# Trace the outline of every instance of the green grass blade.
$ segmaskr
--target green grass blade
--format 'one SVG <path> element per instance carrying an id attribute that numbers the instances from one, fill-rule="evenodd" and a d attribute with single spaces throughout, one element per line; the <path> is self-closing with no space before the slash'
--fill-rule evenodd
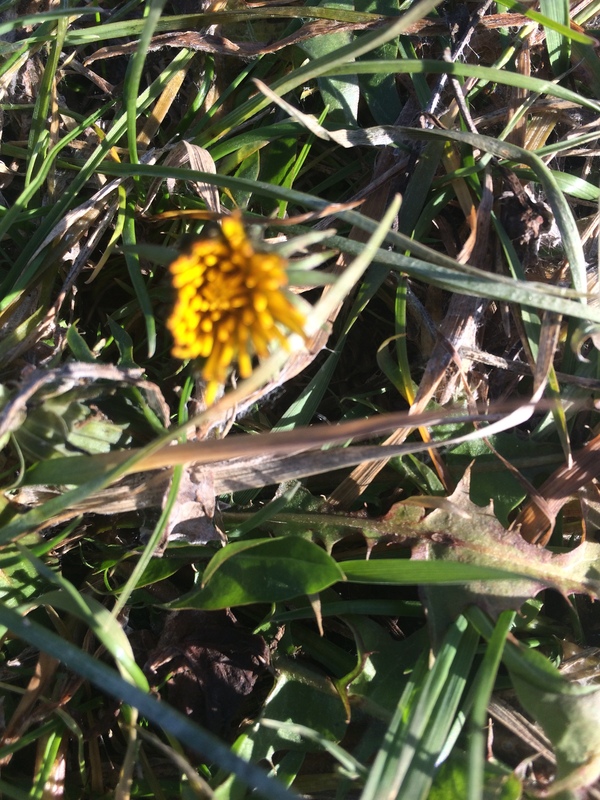
<path id="1" fill-rule="evenodd" d="M 150 298 L 142 273 L 140 259 L 135 250 L 136 243 L 135 210 L 135 204 L 132 200 L 126 203 L 123 232 L 124 254 L 129 274 L 140 309 L 143 315 L 146 329 L 148 356 L 150 359 L 154 354 L 156 347 L 156 323 Z"/>
<path id="2" fill-rule="evenodd" d="M 453 623 L 436 653 L 434 665 L 427 675 L 416 683 L 411 697 L 407 698 L 408 691 L 402 697 L 371 770 L 360 800 L 378 800 L 383 797 L 410 797 L 419 800 L 426 798 L 432 779 L 440 742 L 444 740 L 444 732 L 439 728 L 450 727 L 464 689 L 478 640 L 477 634 L 468 624 L 465 618 L 461 616 Z"/>
<path id="3" fill-rule="evenodd" d="M 523 89 L 535 93 L 557 97 L 596 111 L 600 111 L 600 105 L 597 100 L 593 100 L 553 82 L 494 68 L 459 62 L 442 62 L 429 59 L 404 61 L 360 61 L 353 65 L 344 64 L 332 66 L 326 65 L 326 75 L 342 75 L 351 70 L 359 74 L 380 73 L 412 74 L 416 73 L 431 74 L 447 74 L 459 77 L 473 77 L 485 81 Z"/>
<path id="4" fill-rule="evenodd" d="M 551 66 L 555 75 L 559 76 L 568 70 L 570 59 L 570 34 L 569 19 L 570 15 L 569 0 L 540 0 L 540 9 L 543 15 L 558 25 L 558 29 L 551 27 L 545 26 L 547 50 Z"/>
<path id="5" fill-rule="evenodd" d="M 502 657 L 506 640 L 515 619 L 515 613 L 511 611 L 505 611 L 500 614 L 492 635 L 488 642 L 483 660 L 477 674 L 475 685 L 473 689 L 473 703 L 469 723 L 468 750 L 468 796 L 466 800 L 481 800 L 483 793 L 485 758 L 485 727 L 488 719 L 487 710 Z M 468 610 L 465 616 L 470 619 Z"/>
<path id="6" fill-rule="evenodd" d="M 148 50 L 151 40 L 165 4 L 166 0 L 150 0 L 146 5 L 147 12 L 134 55 L 129 64 L 124 86 L 123 93 L 126 110 L 127 124 L 127 139 L 130 161 L 133 165 L 139 163 L 137 147 L 137 123 L 139 90 Z"/>
<path id="7" fill-rule="evenodd" d="M 542 25 L 548 30 L 555 32 L 568 40 L 578 41 L 588 45 L 593 43 L 588 36 L 570 28 L 568 24 L 569 19 L 568 14 L 564 25 L 559 20 L 552 18 L 548 15 L 536 11 L 514 0 L 498 0 L 498 4 L 519 13 L 523 14 L 530 19 Z M 564 12 L 558 15 L 564 19 Z M 540 3 L 541 7 L 544 8 L 544 4 Z M 561 1 L 560 5 L 565 5 Z"/>

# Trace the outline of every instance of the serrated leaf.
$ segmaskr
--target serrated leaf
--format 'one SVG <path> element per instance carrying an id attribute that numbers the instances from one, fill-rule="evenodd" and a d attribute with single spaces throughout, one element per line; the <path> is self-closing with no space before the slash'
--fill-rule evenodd
<path id="1" fill-rule="evenodd" d="M 494 618 L 505 609 L 518 610 L 523 602 L 546 588 L 553 588 L 566 596 L 572 594 L 586 594 L 596 600 L 600 595 L 600 545 L 586 542 L 567 554 L 556 555 L 547 550 L 526 542 L 516 533 L 505 530 L 496 519 L 491 505 L 485 508 L 475 506 L 469 498 L 469 479 L 468 474 L 444 506 L 433 511 L 422 524 L 422 530 L 429 534 L 413 551 L 413 558 L 422 560 L 452 562 L 502 570 L 515 575 L 515 580 L 497 580 L 471 581 L 462 587 L 427 590 L 427 602 L 434 619 L 442 629 L 468 605 L 477 604 Z"/>
<path id="2" fill-rule="evenodd" d="M 363 513 L 346 513 L 332 510 L 325 500 L 313 496 L 302 486 L 287 502 L 284 509 L 263 517 L 261 512 L 268 510 L 268 505 L 260 512 L 261 518 L 250 528 L 251 524 L 258 515 L 256 511 L 251 514 L 235 512 L 223 514 L 223 519 L 227 526 L 234 525 L 245 532 L 257 527 L 274 535 L 298 536 L 322 544 L 329 554 L 337 543 L 345 538 L 361 534 L 370 545 L 386 539 L 401 541 L 403 537 L 414 538 L 414 525 L 425 516 L 422 508 L 415 506 L 398 504 L 390 513 L 378 518 L 366 518 Z"/>
<path id="3" fill-rule="evenodd" d="M 219 609 L 254 603 L 273 603 L 304 595 L 316 594 L 335 583 L 344 579 L 344 574 L 335 561 L 322 549 L 311 542 L 296 538 L 281 538 L 275 539 L 233 543 L 227 546 L 213 557 L 204 574 L 202 586 L 171 604 L 171 608 Z"/>

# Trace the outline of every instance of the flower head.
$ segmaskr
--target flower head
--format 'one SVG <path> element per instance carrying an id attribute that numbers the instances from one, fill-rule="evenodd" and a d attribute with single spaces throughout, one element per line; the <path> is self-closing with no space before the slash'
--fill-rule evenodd
<path id="1" fill-rule="evenodd" d="M 238 212 L 222 220 L 220 237 L 214 239 L 204 238 L 197 241 L 170 265 L 173 285 L 176 291 L 176 303 L 166 325 L 174 338 L 173 355 L 181 359 L 206 359 L 200 374 L 207 381 L 206 402 L 213 402 L 219 385 L 225 382 L 229 367 L 236 361 L 241 377 L 248 378 L 252 371 L 252 356 L 267 357 L 270 342 L 277 341 L 286 347 L 287 341 L 279 326 L 304 336 L 304 315 L 293 305 L 285 289 L 287 283 L 286 260 L 274 253 L 256 252 L 247 236 Z"/>

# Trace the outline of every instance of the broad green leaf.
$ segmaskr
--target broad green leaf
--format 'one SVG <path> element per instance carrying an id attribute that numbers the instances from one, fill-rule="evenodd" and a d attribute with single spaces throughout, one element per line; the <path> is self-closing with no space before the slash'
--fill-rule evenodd
<path id="1" fill-rule="evenodd" d="M 357 76 L 349 74 L 340 78 L 319 78 L 318 83 L 323 105 L 329 108 L 329 117 L 333 122 L 351 125 L 357 125 L 358 106 L 360 95 L 360 90 Z M 335 33 L 309 39 L 299 45 L 312 60 L 326 56 L 353 42 L 355 36 L 351 33 Z M 348 5 L 344 0 L 336 0 L 336 5 Z M 334 4 L 332 0 L 327 0 L 330 6 Z"/>
<path id="2" fill-rule="evenodd" d="M 366 698 L 387 712 L 397 704 L 411 673 L 419 658 L 429 647 L 425 625 L 413 634 L 399 641 L 391 637 L 386 629 L 364 614 L 353 614 L 345 617 L 346 622 L 360 644 L 361 671 L 353 677 L 347 688 L 348 695 Z M 347 682 L 345 678 L 339 681 L 340 686 Z M 398 664 L 402 664 L 402 670 L 398 671 Z"/>
<path id="3" fill-rule="evenodd" d="M 319 745 L 323 751 L 327 752 L 336 760 L 343 771 L 344 776 L 352 779 L 365 778 L 368 774 L 368 769 L 349 753 L 337 744 L 313 729 L 295 722 L 289 722 L 273 719 L 263 718 L 260 723 L 264 729 L 270 727 L 278 731 L 281 737 L 299 737 L 308 742 L 313 742 Z"/>
<path id="4" fill-rule="evenodd" d="M 251 763 L 256 763 L 271 758 L 276 753 L 294 753 L 300 755 L 320 751 L 340 741 L 347 730 L 346 710 L 338 694 L 330 681 L 298 664 L 282 659 L 277 662 L 277 679 L 264 703 L 260 717 L 256 723 L 239 737 L 233 746 L 233 753 Z M 230 778 L 217 788 L 214 796 L 220 800 L 240 800 L 246 796 L 244 788 L 238 779 Z M 261 724 L 264 717 L 266 724 Z M 276 726 L 275 721 L 282 723 Z"/>
<path id="5" fill-rule="evenodd" d="M 184 567 L 189 563 L 189 559 L 173 557 L 165 558 L 152 558 L 143 571 L 141 578 L 136 582 L 136 589 L 140 589 L 165 580 L 170 577 Z M 100 566 L 103 571 L 108 565 L 104 564 Z"/>
<path id="6" fill-rule="evenodd" d="M 71 352 L 77 361 L 88 363 L 96 363 L 96 358 L 89 348 L 86 342 L 77 329 L 75 325 L 70 325 L 67 331 L 66 340 L 67 343 Z"/>
<path id="7" fill-rule="evenodd" d="M 113 336 L 119 350 L 119 358 L 117 363 L 120 367 L 127 368 L 134 368 L 138 367 L 133 355 L 134 344 L 132 339 L 125 329 L 109 316 L 107 320 L 112 336 Z"/>
<path id="8" fill-rule="evenodd" d="M 322 685 L 312 680 L 309 673 L 291 664 L 281 662 L 277 681 L 264 705 L 262 716 L 283 721 L 292 721 L 309 728 L 331 741 L 340 741 L 346 730 L 346 717 L 345 710 L 339 696 L 331 684 L 325 680 Z M 278 732 L 264 728 L 255 738 L 255 745 L 262 750 L 262 757 L 267 757 L 277 750 L 299 748 L 306 751 L 318 749 L 299 732 L 289 728 Z"/>
<path id="9" fill-rule="evenodd" d="M 304 595 L 316 594 L 344 578 L 344 574 L 337 564 L 323 549 L 308 541 L 292 537 L 234 543 L 227 546 L 213 557 L 204 574 L 201 587 L 170 604 L 170 608 L 188 608 L 219 609 L 254 603 L 273 603 Z"/>
<path id="10" fill-rule="evenodd" d="M 572 797 L 569 793 L 588 787 L 600 777 L 600 728 L 597 723 L 600 718 L 600 688 L 596 686 L 578 686 L 565 680 L 562 689 L 558 691 L 545 685 L 540 671 L 539 681 L 533 681 L 511 669 L 510 675 L 519 700 L 527 712 L 536 719 L 553 745 L 557 761 L 557 773 L 553 789 L 556 793 L 560 787 L 563 791 L 559 796 L 563 798 Z M 531 660 L 544 657 L 534 651 L 529 651 L 527 657 Z M 557 680 L 561 676 L 557 671 Z"/>

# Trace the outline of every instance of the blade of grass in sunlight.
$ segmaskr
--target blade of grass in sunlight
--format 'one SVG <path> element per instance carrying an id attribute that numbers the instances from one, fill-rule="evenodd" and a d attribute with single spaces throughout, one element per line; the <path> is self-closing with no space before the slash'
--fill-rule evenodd
<path id="1" fill-rule="evenodd" d="M 570 12 L 568 0 L 541 0 L 540 7 L 542 14 L 561 26 L 561 30 L 555 30 L 546 26 L 546 42 L 550 64 L 555 75 L 559 76 L 569 68 L 570 53 L 570 27 L 569 22 Z M 565 29 L 569 33 L 564 33 Z"/>
<path id="2" fill-rule="evenodd" d="M 125 258 L 133 287 L 139 304 L 140 310 L 144 317 L 148 347 L 148 357 L 153 357 L 156 347 L 156 324 L 151 301 L 142 274 L 142 266 L 139 259 L 134 250 L 136 243 L 135 208 L 134 202 L 130 201 L 126 204 L 123 229 L 123 241 Z"/>
<path id="3" fill-rule="evenodd" d="M 127 138 L 130 162 L 134 164 L 139 163 L 137 144 L 137 120 L 138 110 L 137 105 L 141 79 L 144 70 L 146 57 L 151 40 L 165 4 L 165 0 L 149 0 L 144 22 L 133 58 L 129 63 L 125 80 L 123 92 L 126 110 L 127 128 Z"/>
<path id="4" fill-rule="evenodd" d="M 433 777 L 433 769 L 437 755 L 435 746 L 437 737 L 444 738 L 440 728 L 444 726 L 450 727 L 453 715 L 462 695 L 470 667 L 477 645 L 478 637 L 464 617 L 460 617 L 448 631 L 436 654 L 434 665 L 428 673 L 422 661 L 405 691 L 388 729 L 382 746 L 371 769 L 361 800 L 375 800 L 383 795 L 397 796 L 401 793 L 410 792 L 410 796 L 420 800 L 427 796 Z"/>
<path id="5" fill-rule="evenodd" d="M 477 800 L 482 797 L 484 786 L 485 754 L 485 729 L 488 707 L 492 694 L 498 670 L 500 666 L 506 640 L 514 621 L 515 612 L 506 611 L 500 615 L 488 644 L 482 663 L 478 671 L 475 684 L 472 688 L 473 702 L 469 720 L 468 757 L 468 795 L 467 800 Z M 467 611 L 466 618 L 470 619 Z"/>
<path id="6" fill-rule="evenodd" d="M 539 23 L 547 29 L 560 35 L 568 40 L 579 41 L 585 44 L 590 44 L 589 38 L 578 31 L 571 29 L 568 24 L 568 12 L 564 23 L 553 15 L 538 12 L 523 5 L 515 0 L 499 0 L 499 4 L 509 9 L 518 11 L 534 21 Z M 549 11 L 548 7 L 541 3 L 541 7 Z M 565 16 L 562 12 L 559 16 L 564 20 Z"/>
<path id="7" fill-rule="evenodd" d="M 332 75 L 336 66 L 348 71 L 348 67 L 341 66 L 372 50 L 402 34 L 409 25 L 420 19 L 439 4 L 440 0 L 421 0 L 402 15 L 399 20 L 386 27 L 383 32 L 377 30 L 366 34 L 356 41 L 342 47 L 333 53 L 321 57 L 294 71 L 291 77 L 283 78 L 271 83 L 271 89 L 282 95 L 286 94 L 310 79 L 328 74 Z M 264 98 L 253 98 L 228 115 L 204 134 L 213 140 L 240 124 L 250 116 L 256 114 L 269 104 Z"/>
<path id="8" fill-rule="evenodd" d="M 3 286 L 5 292 L 11 288 L 16 278 L 20 278 L 18 285 L 24 284 L 23 273 L 30 279 L 40 270 L 44 262 L 37 254 L 53 227 L 64 217 L 71 205 L 80 194 L 86 184 L 98 170 L 104 159 L 110 158 L 110 150 L 127 131 L 127 116 L 121 113 L 114 122 L 110 131 L 83 166 L 68 187 L 45 217 L 44 222 L 26 244 L 9 273 Z M 185 63 L 193 58 L 193 54 L 182 50 L 161 74 L 159 78 L 148 89 L 141 93 L 137 103 L 138 112 L 142 111 L 158 98 L 167 84 L 173 72 L 183 67 Z M 13 222 L 19 211 L 10 210 L 0 221 L 0 235 Z M 87 123 L 89 125 L 99 117 L 101 113 L 97 112 Z M 133 177 L 137 174 L 136 165 L 132 165 Z M 60 142 L 56 147 L 61 148 L 64 142 Z M 5 219 L 10 214 L 12 218 Z"/>

